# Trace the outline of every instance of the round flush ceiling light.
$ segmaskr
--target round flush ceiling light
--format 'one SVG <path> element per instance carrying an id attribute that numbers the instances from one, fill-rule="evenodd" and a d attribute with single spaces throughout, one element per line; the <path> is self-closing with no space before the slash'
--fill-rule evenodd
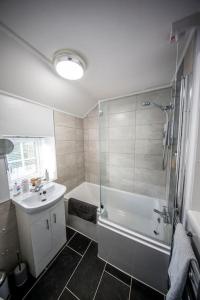
<path id="1" fill-rule="evenodd" d="M 83 77 L 86 67 L 86 65 L 84 61 L 79 55 L 72 51 L 68 50 L 58 50 L 54 55 L 54 66 L 57 73 L 62 77 L 69 80 L 77 80 Z"/>

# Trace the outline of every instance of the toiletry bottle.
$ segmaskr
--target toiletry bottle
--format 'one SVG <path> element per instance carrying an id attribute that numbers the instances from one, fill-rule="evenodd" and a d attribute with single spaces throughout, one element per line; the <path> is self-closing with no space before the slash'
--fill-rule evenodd
<path id="1" fill-rule="evenodd" d="M 49 181 L 49 173 L 47 169 L 45 171 L 45 179 L 48 183 Z"/>
<path id="2" fill-rule="evenodd" d="M 13 188 L 13 195 L 16 196 L 20 193 L 20 186 L 16 183 L 18 182 L 15 182 Z"/>
<path id="3" fill-rule="evenodd" d="M 24 193 L 30 192 L 29 191 L 29 183 L 28 179 L 23 179 L 21 185 L 23 194 Z"/>

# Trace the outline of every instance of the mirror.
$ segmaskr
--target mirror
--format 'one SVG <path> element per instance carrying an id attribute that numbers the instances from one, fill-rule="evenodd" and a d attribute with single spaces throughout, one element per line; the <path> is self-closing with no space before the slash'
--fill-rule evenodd
<path id="1" fill-rule="evenodd" d="M 8 139 L 0 139 L 0 156 L 3 155 L 4 155 L 8 154 L 12 152 L 14 148 L 14 144 Z"/>

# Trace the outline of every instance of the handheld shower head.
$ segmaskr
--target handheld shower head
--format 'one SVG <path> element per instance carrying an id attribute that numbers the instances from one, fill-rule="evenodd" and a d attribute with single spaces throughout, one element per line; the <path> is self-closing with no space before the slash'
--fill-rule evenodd
<path id="1" fill-rule="evenodd" d="M 156 102 L 155 102 L 146 101 L 142 103 L 142 106 L 145 107 L 153 105 L 154 106 L 158 108 L 162 111 L 165 112 L 173 109 L 173 105 L 171 104 L 165 106 L 157 104 Z"/>
<path id="2" fill-rule="evenodd" d="M 147 107 L 145 106 L 150 106 L 151 104 L 151 102 L 149 101 L 145 101 L 147 102 L 143 102 L 142 105 L 142 106 Z"/>

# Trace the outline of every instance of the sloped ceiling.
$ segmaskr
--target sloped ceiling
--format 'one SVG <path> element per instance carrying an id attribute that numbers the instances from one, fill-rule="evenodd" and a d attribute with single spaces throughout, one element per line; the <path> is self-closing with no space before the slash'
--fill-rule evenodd
<path id="1" fill-rule="evenodd" d="M 174 72 L 176 51 L 175 46 L 169 43 L 169 38 L 171 23 L 198 10 L 200 5 L 198 0 L 114 0 L 92 0 L 69 0 L 35 0 L 1 0 L 0 5 L 0 20 L 16 33 L 39 51 L 46 57 L 51 60 L 55 51 L 64 48 L 74 49 L 82 54 L 87 63 L 87 70 L 84 77 L 75 83 L 59 78 L 51 67 L 43 61 L 32 51 L 7 32 L 0 30 L 0 89 L 23 96 L 74 114 L 83 116 L 100 99 L 118 96 L 136 91 L 169 84 Z"/>

